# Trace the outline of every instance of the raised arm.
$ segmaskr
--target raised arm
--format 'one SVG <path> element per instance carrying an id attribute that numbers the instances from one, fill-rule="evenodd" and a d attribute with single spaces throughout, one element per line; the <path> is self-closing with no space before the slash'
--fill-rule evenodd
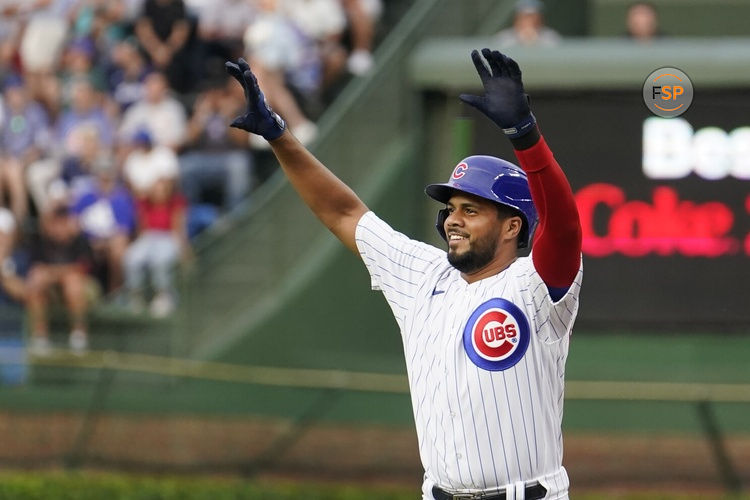
<path id="1" fill-rule="evenodd" d="M 369 210 L 353 191 L 318 160 L 289 132 L 283 119 L 269 107 L 253 73 L 242 58 L 236 63 L 226 62 L 226 69 L 243 87 L 247 103 L 247 108 L 245 114 L 236 118 L 230 126 L 260 135 L 267 139 L 286 176 L 299 195 L 326 227 L 354 253 L 359 254 L 355 241 L 355 233 L 358 220 Z"/>
<path id="2" fill-rule="evenodd" d="M 571 188 L 563 172 L 539 131 L 536 120 L 529 107 L 528 98 L 524 91 L 520 69 L 515 61 L 497 51 L 483 48 L 482 53 L 490 68 L 485 65 L 477 51 L 472 51 L 472 59 L 486 91 L 484 96 L 460 95 L 461 100 L 478 109 L 499 126 L 512 143 L 521 166 L 527 174 L 531 193 L 540 220 L 534 238 L 532 257 L 535 268 L 546 284 L 554 299 L 561 297 L 574 280 L 579 269 L 581 252 L 581 231 L 579 217 Z"/>

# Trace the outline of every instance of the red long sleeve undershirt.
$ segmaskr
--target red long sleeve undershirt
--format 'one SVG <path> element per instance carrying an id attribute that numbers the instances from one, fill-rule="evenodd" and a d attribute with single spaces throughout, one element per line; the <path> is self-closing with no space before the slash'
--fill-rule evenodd
<path id="1" fill-rule="evenodd" d="M 532 257 L 535 268 L 548 288 L 568 288 L 576 277 L 580 263 L 582 239 L 579 216 L 571 187 L 560 166 L 555 159 L 544 138 L 540 137 L 539 141 L 529 149 L 515 151 L 521 167 L 527 173 L 531 194 L 540 220 L 534 236 Z"/>

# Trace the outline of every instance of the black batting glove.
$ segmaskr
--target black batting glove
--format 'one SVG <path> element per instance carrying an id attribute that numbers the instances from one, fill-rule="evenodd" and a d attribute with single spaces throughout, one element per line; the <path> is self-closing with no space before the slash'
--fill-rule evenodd
<path id="1" fill-rule="evenodd" d="M 240 58 L 236 64 L 232 62 L 225 62 L 225 70 L 240 83 L 244 91 L 247 106 L 245 114 L 234 119 L 230 126 L 244 130 L 261 136 L 270 141 L 276 139 L 282 135 L 286 127 L 285 121 L 271 109 L 258 85 L 257 80 L 246 61 Z"/>
<path id="2" fill-rule="evenodd" d="M 536 129 L 536 120 L 529 107 L 529 101 L 523 87 L 520 68 L 514 60 L 496 51 L 484 48 L 482 54 L 487 62 L 486 66 L 477 50 L 472 50 L 471 57 L 482 82 L 485 92 L 483 96 L 462 94 L 458 97 L 464 102 L 476 108 L 498 125 L 509 138 L 515 140 Z"/>

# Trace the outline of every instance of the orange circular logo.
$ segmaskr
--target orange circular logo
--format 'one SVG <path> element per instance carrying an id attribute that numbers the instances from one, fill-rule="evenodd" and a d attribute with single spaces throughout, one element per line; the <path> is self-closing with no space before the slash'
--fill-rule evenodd
<path id="1" fill-rule="evenodd" d="M 644 102 L 649 110 L 656 115 L 665 118 L 671 118 L 679 116 L 685 112 L 691 104 L 693 99 L 693 86 L 688 76 L 679 69 L 671 67 L 665 67 L 656 70 L 647 77 L 643 87 L 643 96 Z"/>

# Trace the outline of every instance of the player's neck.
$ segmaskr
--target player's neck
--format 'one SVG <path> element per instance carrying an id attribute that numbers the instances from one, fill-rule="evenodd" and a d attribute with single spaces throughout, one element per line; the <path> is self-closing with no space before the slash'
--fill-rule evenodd
<path id="1" fill-rule="evenodd" d="M 489 277 L 497 275 L 509 267 L 518 257 L 516 251 L 511 254 L 499 256 L 486 265 L 486 266 L 471 273 L 461 273 L 461 277 L 469 284 L 476 282 Z"/>

